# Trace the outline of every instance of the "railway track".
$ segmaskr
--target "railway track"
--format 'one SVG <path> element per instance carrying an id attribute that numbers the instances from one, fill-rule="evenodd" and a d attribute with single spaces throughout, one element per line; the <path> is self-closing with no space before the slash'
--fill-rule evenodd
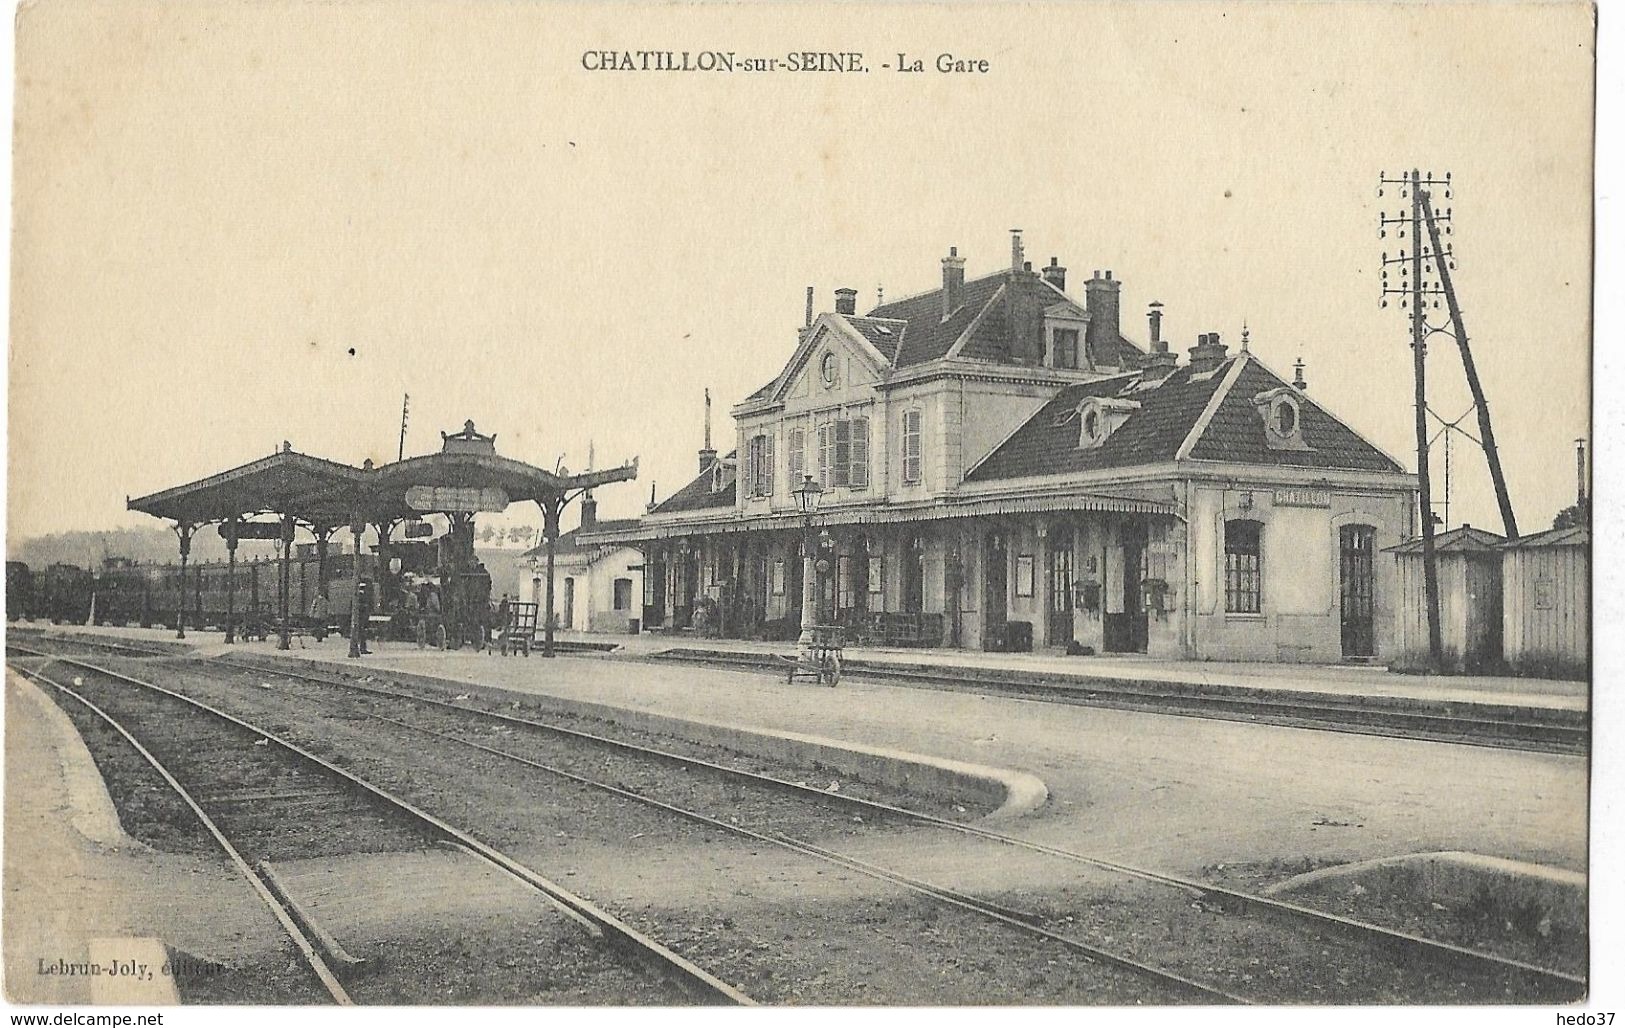
<path id="1" fill-rule="evenodd" d="M 1325 912 L 1024 840 L 975 825 L 962 823 L 725 766 L 532 719 L 334 677 L 231 661 L 226 664 L 388 702 L 398 711 L 401 699 L 453 721 L 433 727 L 373 713 L 379 720 L 444 743 L 466 747 L 724 831 L 832 863 L 997 920 L 1008 919 L 1012 928 L 1059 935 L 1054 923 L 1000 907 L 965 892 L 944 888 L 808 841 L 726 822 L 715 816 L 581 774 L 530 754 L 516 752 L 512 738 L 501 748 L 466 736 L 466 723 L 474 721 L 585 744 L 642 760 L 699 770 L 722 779 L 849 811 L 858 811 L 872 824 L 887 820 L 954 832 L 990 847 L 1010 847 L 1148 883 L 1196 900 L 1196 907 L 1259 915 L 1276 925 L 1332 934 L 1376 951 L 1497 982 L 1502 994 L 1528 998 L 1571 997 L 1584 991 L 1584 978 L 1358 921 Z M 1094 958 L 1153 977 L 1157 976 L 1184 995 L 1212 1002 L 1246 999 L 1222 984 L 1205 983 L 1175 969 L 1067 937 L 1065 944 Z M 1173 912 L 1176 917 L 1187 905 L 1182 901 Z"/>
<path id="2" fill-rule="evenodd" d="M 362 972 L 364 962 L 349 956 L 322 924 L 301 909 L 275 871 L 269 855 L 310 855 L 330 833 L 376 822 L 361 840 L 349 839 L 347 849 L 406 850 L 438 841 L 513 879 L 538 896 L 587 938 L 598 941 L 672 985 L 679 995 L 700 1003 L 751 1004 L 748 996 L 613 915 L 482 840 L 360 776 L 263 727 L 185 694 L 85 661 L 8 644 L 9 649 L 47 659 L 45 669 L 12 665 L 21 673 L 58 693 L 110 727 L 161 777 L 266 906 L 330 999 L 343 1006 L 354 1002 L 344 978 Z M 49 670 L 61 664 L 82 672 L 66 685 Z M 155 702 L 166 710 L 162 718 L 139 708 L 139 701 Z M 233 787 L 222 791 L 215 784 L 229 763 Z M 670 993 L 655 999 L 669 1004 Z"/>
<path id="3" fill-rule="evenodd" d="M 1319 693 L 1310 700 L 1258 692 L 1196 693 L 1129 680 L 1105 678 L 1083 682 L 1056 676 L 1030 675 L 1025 680 L 985 674 L 973 668 L 957 668 L 951 676 L 937 670 L 846 660 L 842 676 L 902 686 L 1008 697 L 1043 702 L 1225 720 L 1468 745 L 1581 755 L 1589 749 L 1589 729 L 1584 715 L 1564 716 L 1559 712 L 1530 718 L 1487 717 L 1467 712 L 1423 712 L 1343 702 Z M 678 648 L 640 658 L 622 658 L 657 663 L 678 663 L 748 672 L 780 674 L 776 657 Z"/>

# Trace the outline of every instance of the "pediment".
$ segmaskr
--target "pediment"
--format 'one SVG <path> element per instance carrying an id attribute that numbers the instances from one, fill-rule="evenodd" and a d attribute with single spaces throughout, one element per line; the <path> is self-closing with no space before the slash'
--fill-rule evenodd
<path id="1" fill-rule="evenodd" d="M 862 335 L 839 316 L 826 314 L 820 316 L 806 333 L 791 359 L 785 366 L 772 393 L 774 401 L 789 397 L 838 397 L 854 387 L 866 387 L 880 380 L 889 366 L 885 357 Z"/>
<path id="2" fill-rule="evenodd" d="M 1044 314 L 1045 320 L 1087 322 L 1089 318 L 1088 312 L 1082 307 L 1067 300 L 1045 307 Z"/>

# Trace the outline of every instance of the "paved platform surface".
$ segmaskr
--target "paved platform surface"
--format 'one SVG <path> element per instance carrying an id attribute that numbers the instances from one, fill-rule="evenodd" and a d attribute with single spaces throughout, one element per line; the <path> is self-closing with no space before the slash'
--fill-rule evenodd
<path id="1" fill-rule="evenodd" d="M 1037 702 L 985 695 L 899 687 L 853 679 L 832 690 L 755 672 L 620 661 L 599 656 L 510 657 L 382 644 L 361 664 L 534 693 L 584 699 L 636 709 L 782 731 L 794 731 L 1030 772 L 1048 784 L 1052 800 L 1040 813 L 1002 827 L 1016 834 L 1166 870 L 1193 873 L 1215 863 L 1340 862 L 1447 849 L 1586 870 L 1586 762 L 1584 758 Z M 355 669 L 339 639 L 290 653 Z M 251 643 L 230 649 L 274 656 L 273 644 Z M 196 638 L 203 652 L 222 652 L 217 635 Z M 160 641 L 166 634 L 125 629 L 124 634 Z"/>
<path id="2" fill-rule="evenodd" d="M 223 961 L 280 947 L 281 939 L 252 892 L 217 861 L 153 851 L 125 836 L 95 765 L 67 718 L 37 687 L 8 670 L 5 700 L 4 984 L 6 998 L 12 1003 L 57 1005 L 90 1003 L 167 1004 L 175 1002 L 174 982 L 154 966 L 151 979 L 114 978 L 58 973 L 69 964 L 126 960 L 152 965 L 163 962 L 161 941 L 196 956 Z"/>

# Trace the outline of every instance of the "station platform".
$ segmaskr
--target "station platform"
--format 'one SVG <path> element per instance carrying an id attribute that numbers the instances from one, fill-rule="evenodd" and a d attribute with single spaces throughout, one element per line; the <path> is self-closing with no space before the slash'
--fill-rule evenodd
<path id="1" fill-rule="evenodd" d="M 1316 865 L 1454 850 L 1585 871 L 1587 762 L 1584 756 L 1529 752 L 1028 700 L 978 693 L 904 687 L 855 676 L 830 689 L 747 668 L 729 669 L 646 659 L 680 642 L 669 637 L 559 636 L 565 642 L 621 643 L 613 653 L 566 653 L 556 659 L 417 649 L 411 644 L 375 643 L 373 655 L 351 660 L 341 638 L 278 652 L 273 642 L 224 645 L 216 633 L 191 633 L 187 642 L 198 656 L 237 654 L 315 662 L 363 675 L 395 672 L 440 680 L 453 696 L 474 685 L 623 712 L 777 735 L 802 734 L 878 750 L 1007 770 L 1036 778 L 1047 788 L 1047 801 L 1001 829 L 1029 838 L 1174 872 L 1191 873 L 1219 864 Z M 1085 663 L 1090 671 L 1170 676 L 1186 682 L 1322 690 L 1431 702 L 1429 687 L 1484 703 L 1585 710 L 1586 684 L 1525 680 L 1411 678 L 1370 669 L 1198 664 L 1185 667 L 1137 659 L 850 649 L 848 658 L 936 663 L 945 668 L 1051 669 Z M 173 632 L 75 628 L 66 630 L 173 643 Z M 786 645 L 730 644 L 750 653 L 788 652 Z M 680 644 L 715 649 L 715 639 Z"/>

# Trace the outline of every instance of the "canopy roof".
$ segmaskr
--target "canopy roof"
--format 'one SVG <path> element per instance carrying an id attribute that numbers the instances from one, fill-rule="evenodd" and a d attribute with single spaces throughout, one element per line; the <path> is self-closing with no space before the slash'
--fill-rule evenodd
<path id="1" fill-rule="evenodd" d="M 495 454 L 493 436 L 480 436 L 469 421 L 461 433 L 443 435 L 444 451 L 378 466 L 357 467 L 297 452 L 286 442 L 280 452 L 193 482 L 127 500 L 127 508 L 179 523 L 195 525 L 265 514 L 286 515 L 308 525 L 346 525 L 356 516 L 369 523 L 389 522 L 416 515 L 472 510 L 499 510 L 514 502 L 561 503 L 578 490 L 636 478 L 637 460 L 612 469 L 573 474 L 565 470 L 550 471 Z"/>

